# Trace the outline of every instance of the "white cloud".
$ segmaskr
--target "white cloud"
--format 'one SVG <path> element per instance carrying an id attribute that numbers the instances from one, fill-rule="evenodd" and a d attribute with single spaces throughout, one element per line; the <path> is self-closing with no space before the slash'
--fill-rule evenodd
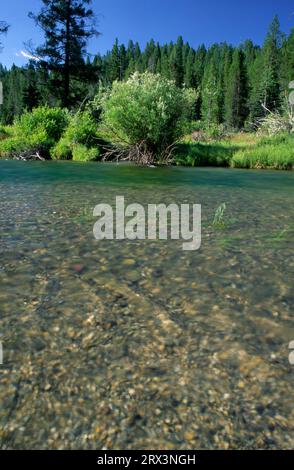
<path id="1" fill-rule="evenodd" d="M 38 61 L 40 61 L 40 58 L 36 56 L 34 56 L 31 54 L 25 51 L 21 50 L 19 53 L 17 51 L 16 55 L 18 57 L 22 57 L 20 56 L 27 58 L 31 60 Z"/>

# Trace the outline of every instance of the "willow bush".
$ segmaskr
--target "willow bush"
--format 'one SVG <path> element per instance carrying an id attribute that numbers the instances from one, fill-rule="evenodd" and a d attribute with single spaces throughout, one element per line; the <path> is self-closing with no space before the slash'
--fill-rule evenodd
<path id="1" fill-rule="evenodd" d="M 115 82 L 111 90 L 102 101 L 102 123 L 101 128 L 105 135 L 114 145 L 108 155 L 115 153 L 120 157 L 131 160 L 141 164 L 148 164 L 169 161 L 176 143 L 185 133 L 187 121 L 192 115 L 192 111 L 196 98 L 195 91 L 179 89 L 174 82 L 155 74 L 146 72 L 142 74 L 135 73 L 125 82 Z"/>

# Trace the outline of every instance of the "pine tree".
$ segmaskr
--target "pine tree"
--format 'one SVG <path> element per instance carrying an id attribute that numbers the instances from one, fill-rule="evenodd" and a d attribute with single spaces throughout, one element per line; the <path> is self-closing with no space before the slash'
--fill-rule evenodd
<path id="1" fill-rule="evenodd" d="M 26 84 L 25 72 L 23 68 L 20 68 L 13 65 L 8 73 L 4 77 L 3 83 L 3 87 L 5 91 L 5 97 L 3 105 L 1 106 L 2 122 L 6 124 L 12 124 L 15 119 L 22 114 L 25 108 L 23 101 L 23 95 Z"/>
<path id="2" fill-rule="evenodd" d="M 283 37 L 281 53 L 281 70 L 280 74 L 281 78 L 281 85 L 282 99 L 285 95 L 289 93 L 289 85 L 294 79 L 294 27 L 287 38 L 286 36 Z"/>
<path id="3" fill-rule="evenodd" d="M 145 72 L 147 70 L 154 72 L 154 52 L 156 47 L 154 39 L 151 39 L 147 44 L 145 50 L 142 55 L 142 64 Z"/>
<path id="4" fill-rule="evenodd" d="M 39 105 L 41 101 L 41 96 L 40 92 L 38 88 L 38 79 L 36 71 L 33 63 L 31 62 L 27 68 L 26 79 L 26 83 L 25 87 L 23 91 L 23 101 L 24 107 L 30 111 Z"/>
<path id="5" fill-rule="evenodd" d="M 166 78 L 170 79 L 171 77 L 171 72 L 169 56 L 169 50 L 167 45 L 164 45 L 161 49 L 161 74 Z"/>
<path id="6" fill-rule="evenodd" d="M 225 97 L 229 81 L 229 73 L 230 67 L 232 62 L 233 48 L 226 43 L 221 43 L 217 48 L 217 52 L 218 76 L 219 76 L 218 83 L 219 95 L 218 93 L 219 105 L 219 122 L 222 123 L 225 121 Z"/>
<path id="7" fill-rule="evenodd" d="M 232 128 L 241 129 L 244 125 L 244 123 L 248 115 L 247 103 L 248 93 L 246 71 L 244 61 L 245 63 L 244 53 L 239 49 L 235 49 L 233 56 L 231 65 L 229 69 L 227 86 L 225 98 L 225 120 L 227 127 Z"/>
<path id="8" fill-rule="evenodd" d="M 200 87 L 203 78 L 204 72 L 204 67 L 205 67 L 207 51 L 204 45 L 202 44 L 195 52 L 195 59 L 194 70 L 195 75 L 196 87 Z"/>
<path id="9" fill-rule="evenodd" d="M 263 90 L 261 86 L 261 73 L 263 65 L 263 59 L 261 51 L 256 55 L 254 62 L 249 69 L 249 97 L 248 104 L 250 113 L 249 118 L 252 125 L 256 125 L 255 124 L 257 120 L 264 116 L 264 111 L 262 107 L 263 95 Z"/>
<path id="10" fill-rule="evenodd" d="M 184 44 L 182 36 L 180 36 L 177 41 L 176 45 L 173 48 L 173 49 L 170 62 L 171 66 L 172 77 L 178 87 L 182 87 L 184 80 L 184 73 L 183 52 Z"/>
<path id="11" fill-rule="evenodd" d="M 87 40 L 98 33 L 94 24 L 94 12 L 88 7 L 92 0 L 42 0 L 43 6 L 38 16 L 32 13 L 28 14 L 44 32 L 45 38 L 45 43 L 36 49 L 35 54 L 41 58 L 40 65 L 51 72 L 52 83 L 54 87 L 54 93 L 60 97 L 63 106 L 68 106 L 77 98 L 71 95 L 71 80 L 85 79 L 83 73 L 85 66 L 84 58 L 86 51 Z"/>
<path id="12" fill-rule="evenodd" d="M 121 76 L 120 61 L 120 55 L 119 50 L 118 39 L 116 39 L 110 55 L 109 72 L 109 79 L 111 83 L 115 81 L 116 80 L 120 80 Z"/>
<path id="13" fill-rule="evenodd" d="M 125 77 L 128 78 L 135 70 L 135 46 L 132 40 L 130 40 L 126 51 L 126 56 L 127 68 L 125 72 Z"/>
<path id="14" fill-rule="evenodd" d="M 186 87 L 190 88 L 194 88 L 196 87 L 195 68 L 194 70 L 195 58 L 195 52 L 191 47 L 186 58 L 185 62 L 185 66 L 184 83 Z"/>
<path id="15" fill-rule="evenodd" d="M 128 65 L 127 58 L 127 52 L 125 47 L 124 44 L 122 44 L 119 49 L 119 68 L 120 72 L 119 79 L 122 80 L 125 76 L 126 70 Z"/>
<path id="16" fill-rule="evenodd" d="M 159 44 L 160 43 L 157 43 L 156 48 L 154 53 L 155 71 L 156 73 L 161 74 L 161 48 Z"/>
<path id="17" fill-rule="evenodd" d="M 115 80 L 123 80 L 136 71 L 143 72 L 147 70 L 175 80 L 177 85 L 194 88 L 199 91 L 196 106 L 196 119 L 203 119 L 207 126 L 222 123 L 230 127 L 241 129 L 245 122 L 255 124 L 265 113 L 263 106 L 272 110 L 279 110 L 286 91 L 289 95 L 289 83 L 294 80 L 294 28 L 288 36 L 280 34 L 278 18 L 274 19 L 262 47 L 254 45 L 252 41 L 247 40 L 237 49 L 224 43 L 212 45 L 207 51 L 203 44 L 195 50 L 179 36 L 176 44 L 172 43 L 160 45 L 151 39 L 142 52 L 138 43 L 130 41 L 127 48 L 116 41 L 111 51 L 102 56 L 97 53 L 92 62 L 84 53 L 74 55 L 80 65 L 79 77 L 71 76 L 71 100 L 75 97 L 91 99 L 100 83 L 107 86 Z M 0 67 L 0 78 L 5 88 L 5 102 L 1 109 L 1 122 L 12 122 L 13 118 L 21 113 L 26 108 L 31 109 L 35 104 L 44 103 L 54 106 L 59 105 L 62 97 L 62 78 L 63 62 L 54 67 L 49 67 L 43 56 L 40 68 L 35 65 L 21 68 L 15 67 L 8 71 Z M 42 0 L 45 5 L 66 5 L 68 0 Z M 52 41 L 45 37 L 51 48 L 59 35 L 54 32 Z M 89 2 L 70 0 L 71 5 L 84 4 Z M 51 85 L 51 95 L 47 85 L 48 81 Z M 62 10 L 55 12 L 55 22 L 57 13 L 60 15 Z M 50 31 L 55 23 L 50 22 Z M 62 25 L 58 29 L 60 35 Z M 41 17 L 44 22 L 46 17 Z"/>
<path id="18" fill-rule="evenodd" d="M 138 42 L 136 42 L 134 52 L 134 59 L 137 63 L 138 62 L 141 60 L 141 55 L 142 55 L 140 47 Z"/>
<path id="19" fill-rule="evenodd" d="M 273 110 L 278 108 L 280 103 L 279 67 L 279 57 L 281 46 L 281 40 L 280 25 L 277 15 L 271 24 L 264 44 L 262 53 L 263 57 L 263 64 L 261 82 L 262 90 L 263 106 L 268 109 Z"/>
<path id="20" fill-rule="evenodd" d="M 93 73 L 96 75 L 98 81 L 105 79 L 105 62 L 101 56 L 100 54 L 96 54 L 93 59 L 92 64 Z"/>
<path id="21" fill-rule="evenodd" d="M 244 54 L 244 60 L 246 68 L 249 69 L 253 64 L 259 51 L 260 50 L 258 46 L 255 46 L 251 40 L 246 40 L 240 47 Z"/>
<path id="22" fill-rule="evenodd" d="M 282 37 L 280 31 L 279 19 L 275 17 L 269 28 L 265 41 L 261 50 L 257 50 L 255 59 L 252 65 L 249 66 L 249 76 L 250 92 L 249 99 L 250 119 L 253 124 L 266 114 L 268 110 L 278 110 L 280 106 L 281 89 L 280 80 L 280 59 L 282 44 Z"/>
<path id="23" fill-rule="evenodd" d="M 220 114 L 219 99 L 219 86 L 216 66 L 213 60 L 210 60 L 206 65 L 201 88 L 202 94 L 201 113 L 201 117 L 208 127 L 214 124 L 219 124 L 220 120 L 219 118 Z"/>
<path id="24" fill-rule="evenodd" d="M 199 90 L 198 97 L 195 108 L 196 119 L 201 119 L 202 97 L 201 89 L 201 85 L 203 80 L 204 70 L 206 59 L 207 51 L 204 45 L 202 44 L 203 45 L 199 46 L 195 52 L 194 68 L 194 72 L 195 88 Z"/>
<path id="25" fill-rule="evenodd" d="M 292 81 L 294 80 L 294 28 L 293 28 L 287 40 L 287 45 L 288 53 L 287 58 L 289 73 L 288 77 L 289 77 L 291 82 Z"/>
<path id="26" fill-rule="evenodd" d="M 221 52 L 222 46 L 214 44 L 207 53 L 206 58 L 203 78 L 201 86 L 202 99 L 201 108 L 201 116 L 205 123 L 209 126 L 222 123 L 223 105 L 223 84 L 222 73 Z"/>

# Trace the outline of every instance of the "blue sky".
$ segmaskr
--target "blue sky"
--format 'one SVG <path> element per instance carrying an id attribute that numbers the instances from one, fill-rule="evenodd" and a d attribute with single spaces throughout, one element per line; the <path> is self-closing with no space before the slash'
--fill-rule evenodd
<path id="1" fill-rule="evenodd" d="M 203 42 L 208 46 L 214 42 L 226 41 L 235 45 L 248 38 L 253 39 L 256 43 L 261 44 L 263 40 L 270 22 L 275 14 L 279 16 L 282 30 L 287 33 L 294 27 L 294 0 L 140 0 L 93 0 L 93 7 L 98 18 L 99 29 L 103 35 L 90 41 L 89 48 L 90 53 L 103 53 L 110 49 L 116 37 L 122 42 L 127 43 L 129 39 L 137 41 L 143 46 L 152 37 L 161 43 L 173 41 L 180 35 L 194 47 Z M 0 56 L 0 62 L 10 67 L 12 63 L 19 65 L 25 64 L 26 60 L 21 54 L 21 50 L 25 49 L 23 43 L 31 39 L 37 45 L 43 39 L 40 32 L 28 17 L 28 11 L 38 12 L 42 2 L 38 0 L 1 0 L 0 20 L 6 20 L 11 26 L 8 35 L 3 38 L 4 48 Z"/>

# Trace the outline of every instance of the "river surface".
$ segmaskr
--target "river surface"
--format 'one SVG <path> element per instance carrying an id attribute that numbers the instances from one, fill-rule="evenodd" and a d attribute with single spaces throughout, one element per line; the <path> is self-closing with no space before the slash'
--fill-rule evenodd
<path id="1" fill-rule="evenodd" d="M 294 368 L 289 361 L 289 344 L 294 338 L 293 308 L 294 304 L 294 173 L 250 170 L 171 168 L 145 168 L 113 164 L 0 161 L 0 339 L 3 351 L 3 363 L 0 367 L 0 448 L 6 449 L 289 449 L 294 447 Z M 185 203 L 202 205 L 202 245 L 199 251 L 183 251 L 181 240 L 127 241 L 96 241 L 93 235 L 93 209 L 99 202 L 114 205 L 116 196 L 124 196 L 126 203 L 156 204 Z M 213 226 L 215 212 L 222 202 L 227 204 L 222 226 Z"/>

